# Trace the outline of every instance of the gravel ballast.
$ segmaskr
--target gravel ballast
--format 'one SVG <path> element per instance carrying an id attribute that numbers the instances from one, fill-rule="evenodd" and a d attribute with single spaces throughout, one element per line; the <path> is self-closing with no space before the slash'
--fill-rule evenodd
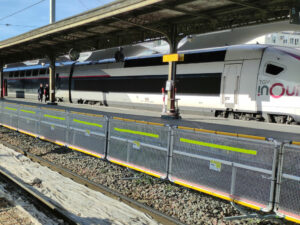
<path id="1" fill-rule="evenodd" d="M 275 220 L 248 219 L 231 221 L 225 221 L 224 218 L 230 216 L 239 215 L 241 214 L 226 201 L 195 191 L 140 173 L 128 169 L 91 156 L 87 155 L 47 142 L 41 140 L 0 126 L 0 140 L 21 148 L 34 154 L 41 156 L 45 159 L 64 167 L 92 181 L 103 185 L 162 212 L 170 216 L 174 217 L 187 224 L 220 225 L 231 224 L 259 224 L 263 225 L 280 224 L 295 224 L 287 221 Z"/>

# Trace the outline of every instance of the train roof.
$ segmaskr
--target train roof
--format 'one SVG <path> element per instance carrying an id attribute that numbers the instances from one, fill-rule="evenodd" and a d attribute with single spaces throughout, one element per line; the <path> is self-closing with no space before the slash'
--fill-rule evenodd
<path id="1" fill-rule="evenodd" d="M 267 47 L 279 49 L 289 49 L 294 52 L 299 50 L 283 47 L 270 45 L 260 44 L 242 44 L 244 45 L 223 46 L 225 47 L 208 48 L 204 49 L 188 50 L 180 51 L 177 53 L 189 55 L 188 54 L 206 53 L 211 52 L 232 51 L 239 50 L 240 52 L 247 51 L 261 51 Z M 16 67 L 6 68 L 5 67 L 4 72 L 18 71 L 23 70 L 29 70 L 40 69 L 45 68 L 46 70 L 49 66 L 49 64 L 41 65 L 40 63 L 39 65 L 35 65 Z M 76 65 L 83 65 L 96 64 L 111 63 L 115 62 L 115 58 L 109 58 L 107 59 L 103 59 L 98 61 L 94 61 L 76 62 Z M 132 60 L 143 59 L 156 58 L 163 57 L 164 54 L 151 54 L 153 55 L 140 56 L 126 57 L 124 62 Z M 68 61 L 66 62 L 57 62 L 56 65 L 58 67 L 65 66 L 69 66 L 73 63 L 75 62 L 71 61 Z"/>

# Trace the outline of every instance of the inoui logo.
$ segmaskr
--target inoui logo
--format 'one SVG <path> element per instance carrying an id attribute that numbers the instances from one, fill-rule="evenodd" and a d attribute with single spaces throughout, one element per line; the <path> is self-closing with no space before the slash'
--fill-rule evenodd
<path id="1" fill-rule="evenodd" d="M 277 82 L 279 83 L 275 83 L 270 86 L 268 85 L 259 85 L 258 88 L 258 96 L 267 95 L 267 96 L 269 95 L 274 98 L 278 98 L 277 99 L 283 96 L 299 96 L 299 93 L 300 85 L 295 85 L 291 86 L 282 84 L 283 83 Z"/>

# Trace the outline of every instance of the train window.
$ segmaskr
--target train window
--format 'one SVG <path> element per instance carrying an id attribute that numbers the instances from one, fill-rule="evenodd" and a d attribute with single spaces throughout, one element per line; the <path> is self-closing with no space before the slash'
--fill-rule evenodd
<path id="1" fill-rule="evenodd" d="M 36 69 L 32 71 L 32 76 L 37 76 L 38 74 L 38 70 Z"/>
<path id="2" fill-rule="evenodd" d="M 31 70 L 27 70 L 26 73 L 26 77 L 31 76 L 31 72 L 33 72 Z"/>
<path id="3" fill-rule="evenodd" d="M 25 71 L 23 70 L 24 71 L 20 71 L 20 77 L 24 77 L 25 75 Z"/>
<path id="4" fill-rule="evenodd" d="M 274 75 L 278 75 L 280 73 L 284 70 L 284 68 L 273 64 L 268 63 L 270 64 L 267 64 L 265 72 L 268 74 Z"/>
<path id="5" fill-rule="evenodd" d="M 14 77 L 18 77 L 19 75 L 19 71 L 15 71 L 14 73 Z"/>
<path id="6" fill-rule="evenodd" d="M 9 72 L 9 77 L 13 77 L 13 73 L 15 72 Z"/>
<path id="7" fill-rule="evenodd" d="M 42 75 L 45 75 L 46 73 L 46 69 L 40 69 L 40 73 L 38 74 Z"/>
<path id="8" fill-rule="evenodd" d="M 49 69 L 47 69 L 46 74 L 49 74 Z"/>

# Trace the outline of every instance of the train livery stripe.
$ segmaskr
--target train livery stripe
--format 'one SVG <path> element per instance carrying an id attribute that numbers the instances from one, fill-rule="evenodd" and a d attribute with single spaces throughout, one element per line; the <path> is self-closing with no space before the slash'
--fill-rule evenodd
<path id="1" fill-rule="evenodd" d="M 138 135 L 151 137 L 155 138 L 159 138 L 159 135 L 157 134 L 150 133 L 138 131 L 126 129 L 123 129 L 115 127 L 114 130 L 120 132 L 134 134 Z"/>
<path id="2" fill-rule="evenodd" d="M 246 149 L 234 147 L 229 146 L 221 145 L 210 143 L 204 142 L 193 140 L 182 138 L 180 138 L 180 142 L 192 144 L 197 145 L 208 147 L 220 149 L 228 151 L 238 152 L 240 153 L 252 155 L 257 155 L 257 151 L 253 150 Z"/>
<path id="3" fill-rule="evenodd" d="M 86 125 L 93 126 L 101 128 L 103 127 L 101 124 L 93 123 L 85 121 L 82 121 L 77 119 L 73 119 L 73 123 L 74 122 Z"/>
<path id="4" fill-rule="evenodd" d="M 8 110 L 17 111 L 17 109 L 15 108 L 7 107 L 3 107 Z"/>
<path id="5" fill-rule="evenodd" d="M 60 120 L 65 120 L 65 118 L 64 117 L 60 117 L 47 114 L 44 114 L 44 117 L 49 118 Z"/>
<path id="6" fill-rule="evenodd" d="M 36 112 L 35 111 L 25 110 L 21 109 L 20 111 L 25 113 L 36 114 Z"/>

